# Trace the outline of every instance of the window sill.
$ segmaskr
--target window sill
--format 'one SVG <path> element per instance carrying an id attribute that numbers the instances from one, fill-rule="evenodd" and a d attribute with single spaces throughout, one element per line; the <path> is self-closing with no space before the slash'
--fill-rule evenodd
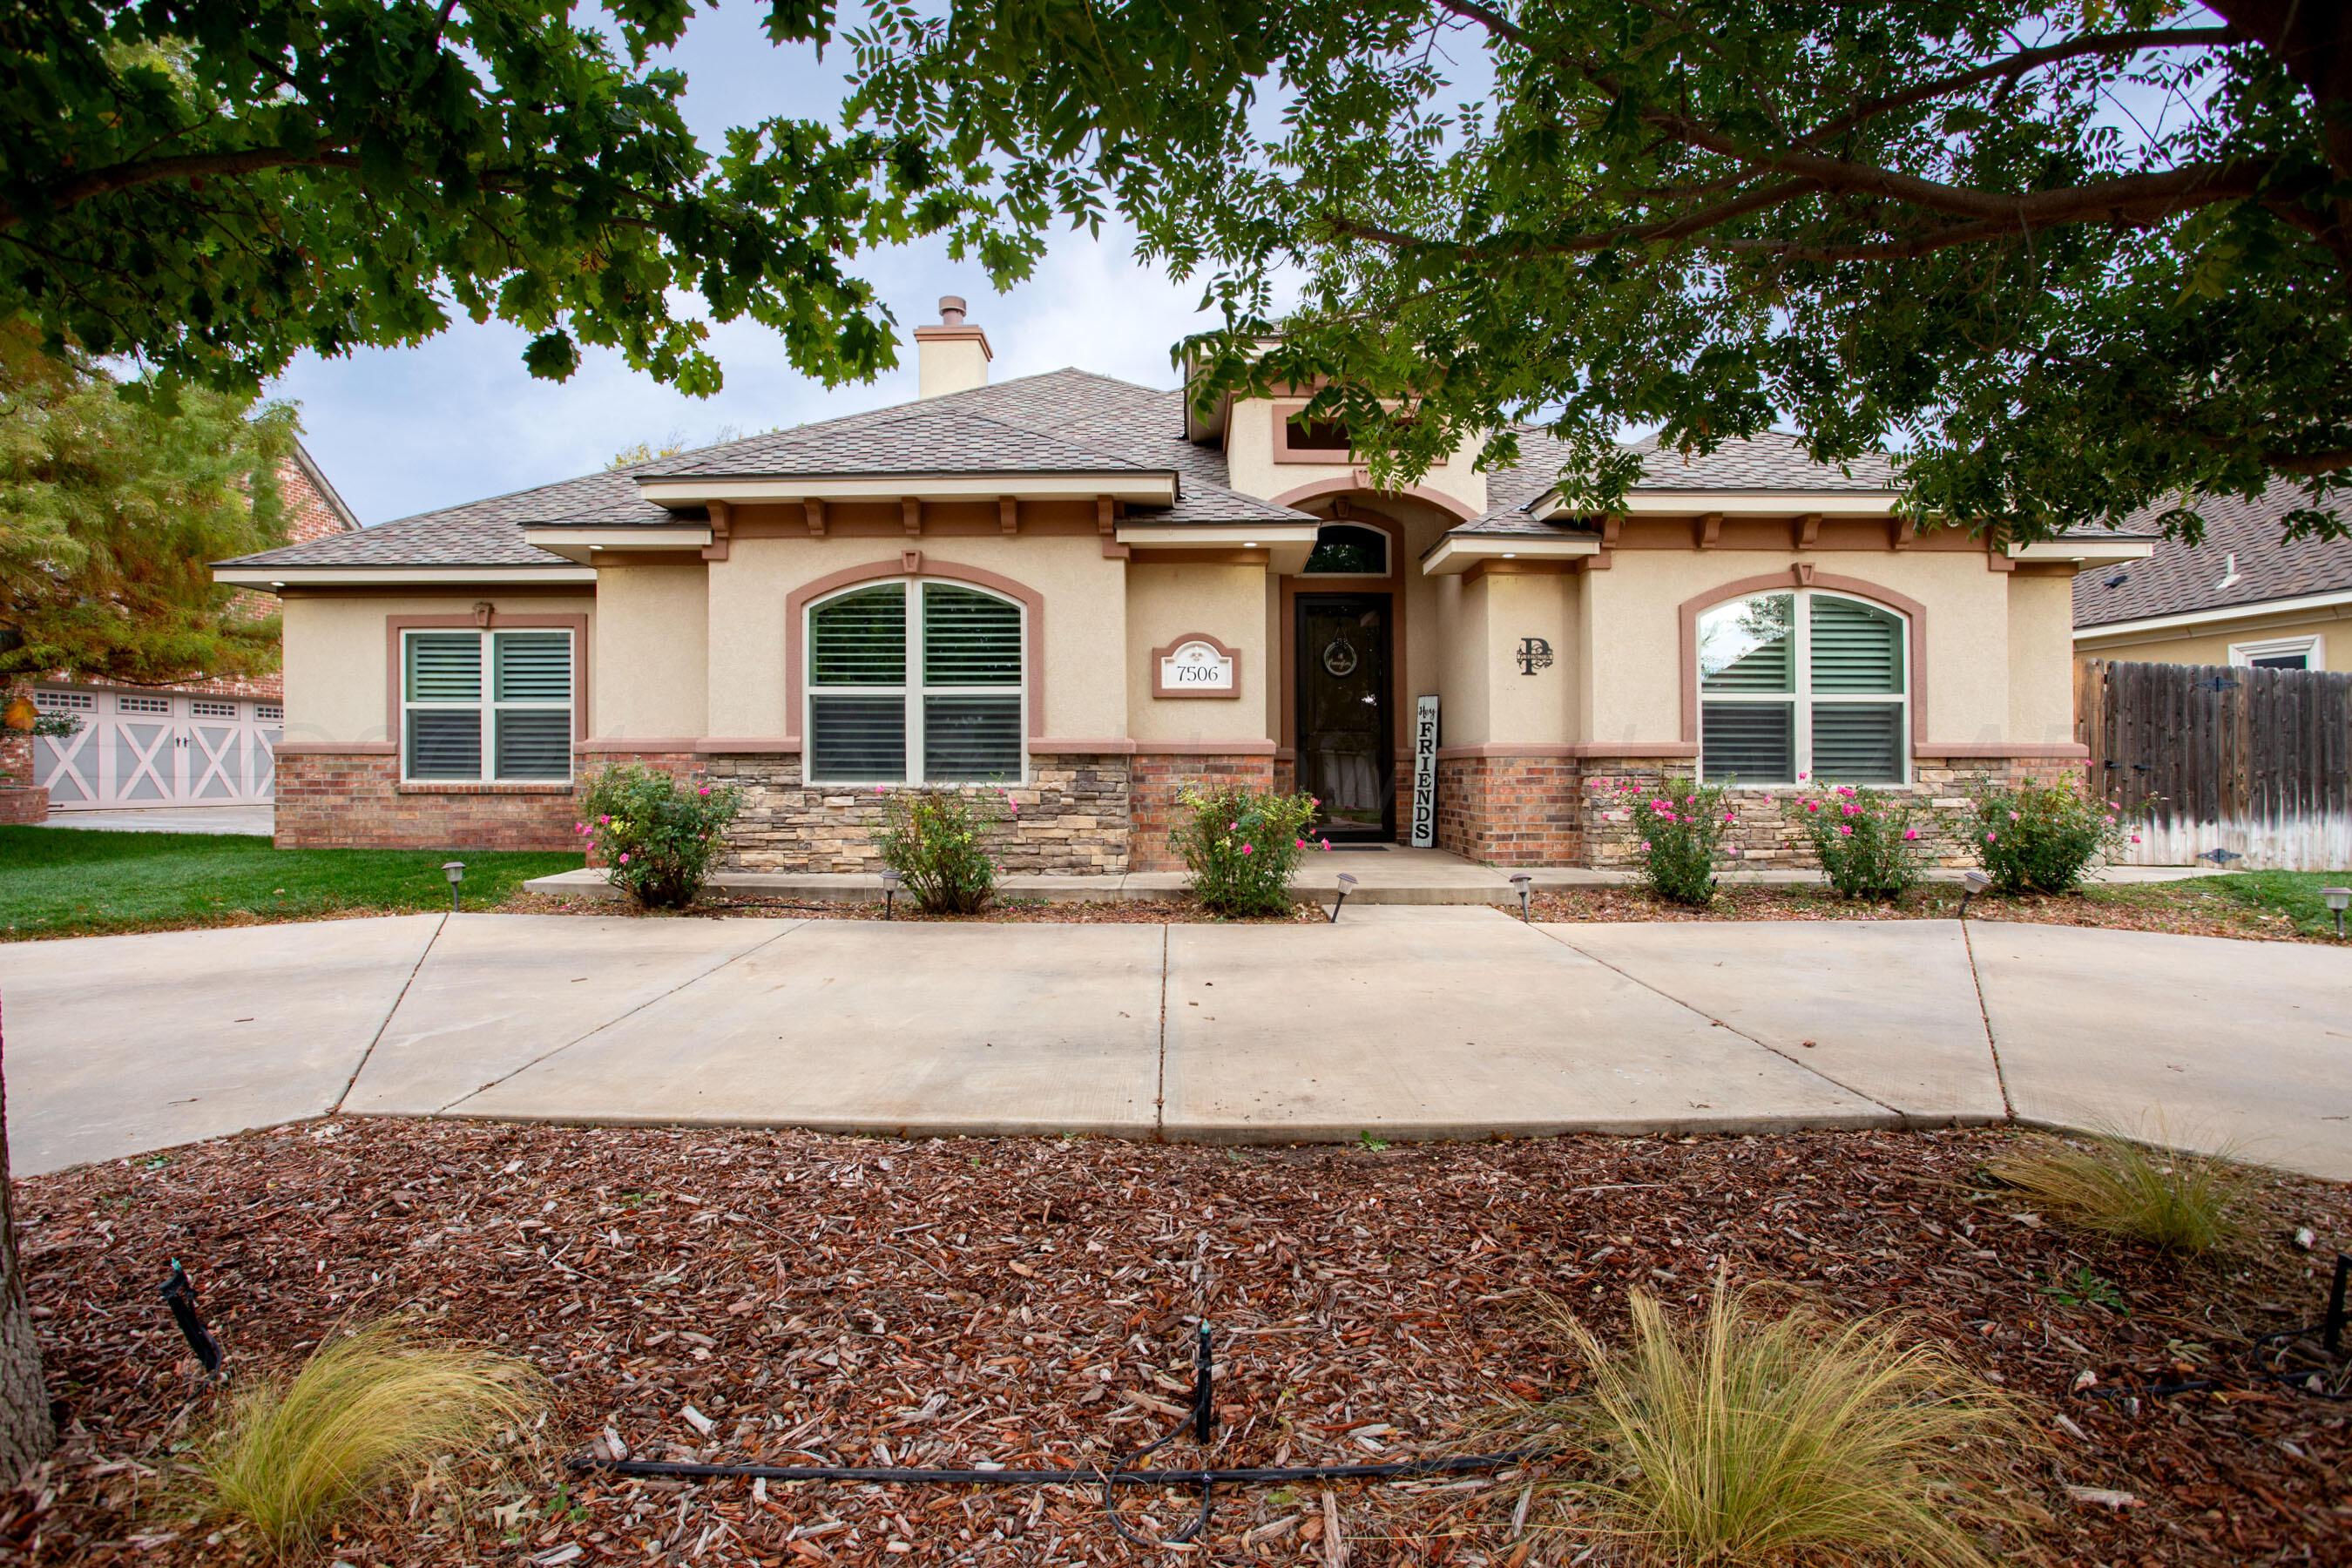
<path id="1" fill-rule="evenodd" d="M 396 793 L 403 795 L 572 795 L 575 787 L 573 780 L 531 782 L 401 781 L 396 786 Z"/>

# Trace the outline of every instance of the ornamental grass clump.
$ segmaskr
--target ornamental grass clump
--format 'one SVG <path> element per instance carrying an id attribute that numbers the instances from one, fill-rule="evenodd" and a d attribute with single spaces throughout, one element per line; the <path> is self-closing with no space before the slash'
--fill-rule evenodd
<path id="1" fill-rule="evenodd" d="M 574 830 L 592 846 L 606 868 L 609 880 L 647 908 L 677 909 L 693 901 L 722 848 L 725 831 L 740 806 L 737 791 L 703 783 L 685 784 L 668 774 L 633 763 L 619 763 L 596 773 L 582 801 L 583 818 Z"/>
<path id="2" fill-rule="evenodd" d="M 1174 834 L 1175 845 L 1187 865 L 1193 894 L 1212 912 L 1239 916 L 1278 914 L 1290 907 L 1289 881 L 1301 855 L 1309 848 L 1308 830 L 1320 801 L 1303 794 L 1262 794 L 1237 787 L 1203 788 L 1186 787 L 1181 799 L 1192 815 Z M 1328 839 L 1313 840 L 1328 852 Z"/>
<path id="3" fill-rule="evenodd" d="M 1019 813 L 1017 802 L 1004 793 L 1005 815 L 1001 816 L 982 803 L 984 798 L 947 790 L 909 790 L 892 795 L 885 805 L 885 820 L 875 839 L 884 863 L 898 873 L 923 912 L 937 915 L 971 915 L 982 911 L 994 896 L 1001 865 L 992 855 L 987 840 L 992 829 Z"/>
<path id="4" fill-rule="evenodd" d="M 1622 779 L 1617 786 L 1625 816 L 1635 828 L 1644 881 L 1651 891 L 1668 901 L 1696 907 L 1710 903 L 1715 893 L 1715 860 L 1725 829 L 1736 821 L 1727 805 L 1727 785 L 1703 785 L 1688 778 L 1664 781 L 1653 790 Z"/>
<path id="5" fill-rule="evenodd" d="M 1869 788 L 1839 784 L 1819 795 L 1800 797 L 1788 811 L 1808 836 L 1820 864 L 1833 890 L 1846 899 L 1895 900 L 1921 881 L 1920 831 L 1914 826 L 1911 809 Z"/>
<path id="6" fill-rule="evenodd" d="M 194 1479 L 207 1515 L 241 1519 L 280 1552 L 312 1541 L 347 1510 L 390 1487 L 418 1483 L 448 1466 L 482 1457 L 525 1432 L 546 1404 L 546 1384 L 530 1365 L 478 1347 L 434 1342 L 417 1324 L 390 1319 L 321 1346 L 293 1377 L 256 1385 L 237 1397 L 223 1424 L 202 1443 Z"/>
<path id="7" fill-rule="evenodd" d="M 1987 790 L 1975 797 L 1975 846 L 1983 868 L 2001 893 L 2065 893 L 2079 885 L 2095 860 L 2119 853 L 2126 837 L 2120 802 L 2097 798 L 2073 782 L 2043 784 L 2027 781 L 2013 788 Z"/>
<path id="8" fill-rule="evenodd" d="M 2036 1135 L 2023 1139 L 1986 1166 L 1992 1179 L 2031 1203 L 2054 1224 L 2179 1255 L 2238 1250 L 2250 1236 L 2253 1201 L 2262 1178 L 2232 1159 L 2164 1149 L 2117 1132 L 2065 1137 Z"/>
<path id="9" fill-rule="evenodd" d="M 2005 1465 L 2037 1439 L 2020 1403 L 1886 1318 L 1836 1321 L 1801 1306 L 1775 1316 L 1761 1310 L 1756 1291 L 1733 1291 L 1719 1279 L 1703 1319 L 1677 1327 L 1656 1299 L 1633 1291 L 1630 1342 L 1612 1347 L 1558 1303 L 1552 1323 L 1587 1375 L 1576 1394 L 1515 1412 L 1508 1421 L 1527 1441 L 1587 1452 L 1601 1469 L 1596 1478 L 1558 1483 L 1554 1496 L 1574 1507 L 1572 1529 L 1613 1536 L 1635 1561 L 1694 1565 L 1873 1562 L 1978 1568 L 2001 1560 L 1986 1537 L 2035 1517 Z"/>

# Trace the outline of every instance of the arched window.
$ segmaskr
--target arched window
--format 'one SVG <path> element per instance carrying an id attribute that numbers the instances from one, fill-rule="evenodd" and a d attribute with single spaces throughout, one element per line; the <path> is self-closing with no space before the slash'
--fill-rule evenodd
<path id="1" fill-rule="evenodd" d="M 1702 778 L 1763 784 L 1794 783 L 1800 774 L 1827 783 L 1900 784 L 1907 779 L 1909 721 L 1908 626 L 1903 616 L 1856 598 L 1811 588 L 1758 594 L 1713 606 L 1697 616 Z"/>
<path id="2" fill-rule="evenodd" d="M 1302 570 L 1306 575 L 1356 575 L 1384 576 L 1389 575 L 1389 536 L 1379 529 L 1350 523 L 1329 523 L 1318 529 L 1317 543 Z"/>
<path id="3" fill-rule="evenodd" d="M 1024 775 L 1024 608 L 1006 596 L 961 584 L 924 579 L 884 582 L 850 589 L 813 603 L 807 610 L 806 778 L 812 784 L 1013 783 Z"/>

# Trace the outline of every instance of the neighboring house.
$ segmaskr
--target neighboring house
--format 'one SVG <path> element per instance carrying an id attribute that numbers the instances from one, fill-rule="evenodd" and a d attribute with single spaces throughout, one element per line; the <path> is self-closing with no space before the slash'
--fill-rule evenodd
<path id="1" fill-rule="evenodd" d="M 1579 518 L 1556 504 L 1557 450 L 1533 436 L 1517 468 L 1484 475 L 1465 450 L 1402 492 L 1375 489 L 1341 430 L 1294 421 L 1303 398 L 1229 401 L 1202 419 L 1182 396 L 1071 369 L 988 385 L 989 342 L 949 300 L 940 325 L 917 331 L 922 399 L 596 474 L 223 563 L 221 580 L 276 592 L 285 603 L 287 721 L 277 822 L 281 845 L 571 846 L 582 775 L 624 757 L 742 789 L 727 861 L 739 868 L 866 868 L 887 794 L 919 783 L 1003 788 L 1019 806 L 1003 851 L 1011 869 L 1094 873 L 1169 866 L 1183 787 L 1206 781 L 1312 791 L 1333 842 L 1397 842 L 1412 831 L 1415 700 L 1441 700 L 1433 827 L 1439 846 L 1491 863 L 1580 863 L 1625 852 L 1613 782 L 1737 774 L 1756 853 L 1785 855 L 1780 807 L 1800 778 L 1877 782 L 1917 795 L 1948 854 L 1968 785 L 2080 767 L 2072 729 L 2068 595 L 2077 569 L 2144 557 L 2149 545 L 2104 531 L 2014 549 L 1903 521 L 1883 462 L 1846 472 L 1812 464 L 1789 436 L 1735 442 L 1700 460 L 1656 455 L 1620 516 Z"/>
<path id="2" fill-rule="evenodd" d="M 30 783 L 35 788 L 5 791 L 27 820 L 39 821 L 44 800 L 47 810 L 254 805 L 272 800 L 273 753 L 282 721 L 283 677 L 275 673 L 254 679 L 199 679 L 163 688 L 133 687 L 66 675 L 31 682 L 34 703 L 43 712 L 69 714 L 81 721 L 73 735 L 61 739 L 13 737 L 0 748 L 0 782 Z M 357 531 L 359 522 L 299 443 L 278 476 L 294 547 Z"/>
<path id="3" fill-rule="evenodd" d="M 2282 539 L 2283 520 L 2304 498 L 2301 487 L 2281 479 L 2252 502 L 2231 497 L 2208 500 L 2198 508 L 2206 528 L 2204 541 L 2193 547 L 2172 539 L 2159 540 L 2149 561 L 2083 574 L 2074 584 L 2074 649 L 2083 658 L 2144 662 L 2352 671 L 2352 540 Z M 2126 529 L 2154 535 L 2160 509 L 2151 507 L 2127 520 Z"/>

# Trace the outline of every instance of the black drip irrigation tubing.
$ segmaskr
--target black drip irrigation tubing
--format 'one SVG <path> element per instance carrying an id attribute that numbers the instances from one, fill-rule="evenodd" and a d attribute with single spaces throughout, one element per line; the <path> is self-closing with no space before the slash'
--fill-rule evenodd
<path id="1" fill-rule="evenodd" d="M 2263 1335 L 2249 1345 L 2244 1358 L 2251 1363 L 2273 1348 L 2291 1350 L 2298 1341 L 2317 1340 L 2322 1358 L 2299 1369 L 2252 1365 L 2249 1370 L 2249 1383 L 2231 1383 L 2220 1378 L 2200 1378 L 2137 1386 L 2092 1387 L 2080 1391 L 2086 1396 L 2115 1402 L 2136 1398 L 2164 1398 L 2189 1393 L 2239 1393 L 2284 1388 L 2308 1397 L 2333 1403 L 2352 1403 L 2352 1373 L 2341 1357 L 2347 1325 L 2352 1317 L 2352 1255 L 2337 1253 L 2326 1313 L 2319 1322 Z"/>
<path id="2" fill-rule="evenodd" d="M 1099 1486 L 1106 1516 L 1120 1537 L 1142 1546 L 1180 1545 L 1198 1539 L 1211 1521 L 1215 1488 L 1328 1480 L 1396 1480 L 1498 1471 L 1552 1457 L 1548 1450 L 1532 1449 L 1378 1462 L 1296 1466 L 1136 1468 L 1138 1462 L 1188 1432 L 1204 1447 L 1214 1436 L 1214 1415 L 1210 1326 L 1199 1325 L 1195 1345 L 1195 1395 L 1177 1425 L 1153 1441 L 1129 1452 L 1110 1468 L 1014 1468 L 875 1467 L 639 1460 L 585 1455 L 569 1461 L 573 1472 L 646 1479 L 764 1480 L 782 1483 L 841 1482 L 891 1485 L 1034 1486 Z M 1131 1530 L 1117 1510 L 1117 1490 L 1121 1487 L 1200 1487 L 1200 1511 L 1188 1524 L 1156 1540 Z"/>

